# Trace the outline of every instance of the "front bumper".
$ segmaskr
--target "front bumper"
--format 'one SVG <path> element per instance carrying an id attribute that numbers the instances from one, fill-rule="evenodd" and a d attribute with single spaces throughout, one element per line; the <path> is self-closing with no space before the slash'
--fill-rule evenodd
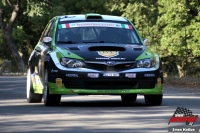
<path id="1" fill-rule="evenodd" d="M 84 68 L 82 72 L 80 69 L 77 71 L 58 70 L 57 68 L 53 68 L 55 69 L 50 69 L 48 70 L 49 74 L 49 83 L 48 81 L 49 89 L 49 93 L 52 94 L 88 94 L 86 95 L 95 94 L 148 94 L 162 94 L 163 92 L 163 75 L 161 70 L 160 69 L 149 71 L 140 71 L 140 72 L 128 70 L 129 71 L 116 72 L 120 75 L 116 76 L 104 76 L 106 75 L 104 74 L 109 72 L 97 71 L 85 71 Z M 92 74 L 90 73 L 96 74 L 99 76 L 94 78 L 95 77 L 88 76 L 88 74 Z M 58 78 L 59 80 L 63 82 L 61 84 L 57 82 L 56 82 Z M 127 78 L 127 74 L 131 75 L 135 75 L 136 76 L 128 77 Z"/>

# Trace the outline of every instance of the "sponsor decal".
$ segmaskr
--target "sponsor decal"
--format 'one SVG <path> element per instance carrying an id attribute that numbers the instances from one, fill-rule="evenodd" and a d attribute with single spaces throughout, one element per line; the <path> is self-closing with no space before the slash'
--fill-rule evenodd
<path id="1" fill-rule="evenodd" d="M 52 73 L 57 73 L 59 71 L 57 70 L 52 69 L 51 72 Z"/>
<path id="2" fill-rule="evenodd" d="M 155 77 L 155 74 L 144 74 L 144 77 Z"/>
<path id="3" fill-rule="evenodd" d="M 59 24 L 58 27 L 59 29 L 66 28 L 82 27 L 107 27 L 122 28 L 129 29 L 133 29 L 132 25 L 124 24 L 116 23 L 102 22 L 81 22 L 79 23 L 73 23 Z"/>
<path id="4" fill-rule="evenodd" d="M 124 47 L 133 48 L 142 48 L 143 50 L 144 46 L 135 45 L 129 44 Z"/>
<path id="5" fill-rule="evenodd" d="M 127 58 L 101 58 L 100 59 L 99 57 L 94 59 L 98 60 L 125 60 Z"/>
<path id="6" fill-rule="evenodd" d="M 66 74 L 66 77 L 78 77 L 78 74 Z"/>
<path id="7" fill-rule="evenodd" d="M 99 77 L 99 73 L 88 73 L 88 75 L 87 76 L 91 78 L 98 78 Z"/>
<path id="8" fill-rule="evenodd" d="M 35 73 L 31 74 L 31 78 L 34 84 L 37 85 L 42 85 L 41 79 L 39 75 L 37 74 L 39 73 L 33 72 Z"/>
<path id="9" fill-rule="evenodd" d="M 198 120 L 198 115 L 193 115 L 192 111 L 186 108 L 181 107 L 177 107 L 177 108 L 174 113 L 172 117 L 170 119 L 168 123 L 168 125 L 172 123 L 186 123 L 187 126 L 191 126 L 195 124 L 194 123 Z"/>
<path id="10" fill-rule="evenodd" d="M 126 72 L 125 77 L 132 78 L 136 78 L 136 73 L 127 73 Z"/>
<path id="11" fill-rule="evenodd" d="M 35 85 L 36 84 L 35 75 L 36 75 L 35 72 L 31 75 L 32 81 Z"/>
<path id="12" fill-rule="evenodd" d="M 119 77 L 119 73 L 104 73 L 103 76 L 108 77 Z"/>
<path id="13" fill-rule="evenodd" d="M 110 58 L 96 58 L 94 59 L 101 60 L 110 60 Z"/>
<path id="14" fill-rule="evenodd" d="M 60 78 L 56 78 L 56 84 L 57 88 L 61 88 L 62 86 L 62 79 Z"/>
<path id="15" fill-rule="evenodd" d="M 159 89 L 161 86 L 161 78 L 158 78 L 157 81 L 157 85 Z"/>
<path id="16" fill-rule="evenodd" d="M 39 67 L 35 66 L 35 74 L 38 74 L 38 68 Z"/>
<path id="17" fill-rule="evenodd" d="M 102 56 L 107 57 L 109 58 L 114 57 L 119 55 L 119 51 L 98 51 L 98 54 Z"/>
<path id="18" fill-rule="evenodd" d="M 112 60 L 125 60 L 125 58 L 109 58 Z"/>
<path id="19" fill-rule="evenodd" d="M 96 92 L 105 93 L 126 93 L 131 91 L 129 90 L 99 90 Z"/>

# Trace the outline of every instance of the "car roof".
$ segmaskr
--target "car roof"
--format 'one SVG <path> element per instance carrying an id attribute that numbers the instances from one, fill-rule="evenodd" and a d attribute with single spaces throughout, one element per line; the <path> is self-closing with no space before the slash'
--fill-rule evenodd
<path id="1" fill-rule="evenodd" d="M 97 19 L 103 20 L 107 20 L 118 21 L 122 21 L 127 22 L 128 20 L 124 17 L 118 16 L 108 15 L 104 15 L 92 13 L 88 14 L 84 14 L 72 15 L 66 15 L 58 16 L 60 22 L 61 21 L 68 21 L 83 20 L 94 19 L 99 20 Z"/>

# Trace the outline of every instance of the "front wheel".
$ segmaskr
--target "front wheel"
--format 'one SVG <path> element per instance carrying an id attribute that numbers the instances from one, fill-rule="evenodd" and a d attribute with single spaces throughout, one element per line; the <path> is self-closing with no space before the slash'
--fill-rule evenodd
<path id="1" fill-rule="evenodd" d="M 34 93 L 33 86 L 31 78 L 31 72 L 30 67 L 27 72 L 27 81 L 26 88 L 27 102 L 30 103 L 40 103 L 42 100 L 42 94 L 38 94 Z"/>
<path id="2" fill-rule="evenodd" d="M 125 95 L 121 95 L 121 98 L 122 102 L 135 102 L 137 98 L 137 94 L 127 94 Z"/>
<path id="3" fill-rule="evenodd" d="M 163 97 L 163 95 L 161 94 L 159 95 L 144 95 L 146 105 L 161 105 Z"/>
<path id="4" fill-rule="evenodd" d="M 55 106 L 59 105 L 61 99 L 61 95 L 55 94 L 49 94 L 48 79 L 48 71 L 46 68 L 45 72 L 44 85 L 44 105 L 47 106 Z"/>

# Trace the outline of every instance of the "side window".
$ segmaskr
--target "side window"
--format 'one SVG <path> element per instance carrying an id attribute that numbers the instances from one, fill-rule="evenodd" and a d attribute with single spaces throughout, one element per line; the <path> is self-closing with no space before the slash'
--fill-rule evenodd
<path id="1" fill-rule="evenodd" d="M 139 43 L 139 40 L 136 32 L 128 32 L 128 35 L 130 39 L 131 37 L 131 42 L 134 43 Z"/>
<path id="2" fill-rule="evenodd" d="M 49 23 L 43 32 L 41 37 L 40 40 L 41 42 L 43 38 L 43 37 L 48 36 L 52 36 L 53 35 L 53 31 L 54 25 L 55 20 L 54 20 L 50 22 Z"/>
<path id="3" fill-rule="evenodd" d="M 51 24 L 50 29 L 49 27 L 49 32 L 47 33 L 47 37 L 48 36 L 52 37 L 54 32 L 53 33 L 54 30 L 55 22 L 54 20 Z"/>
<path id="4" fill-rule="evenodd" d="M 52 23 L 53 22 L 49 23 L 46 29 L 45 29 L 43 37 L 48 36 L 49 31 L 52 24 Z"/>

